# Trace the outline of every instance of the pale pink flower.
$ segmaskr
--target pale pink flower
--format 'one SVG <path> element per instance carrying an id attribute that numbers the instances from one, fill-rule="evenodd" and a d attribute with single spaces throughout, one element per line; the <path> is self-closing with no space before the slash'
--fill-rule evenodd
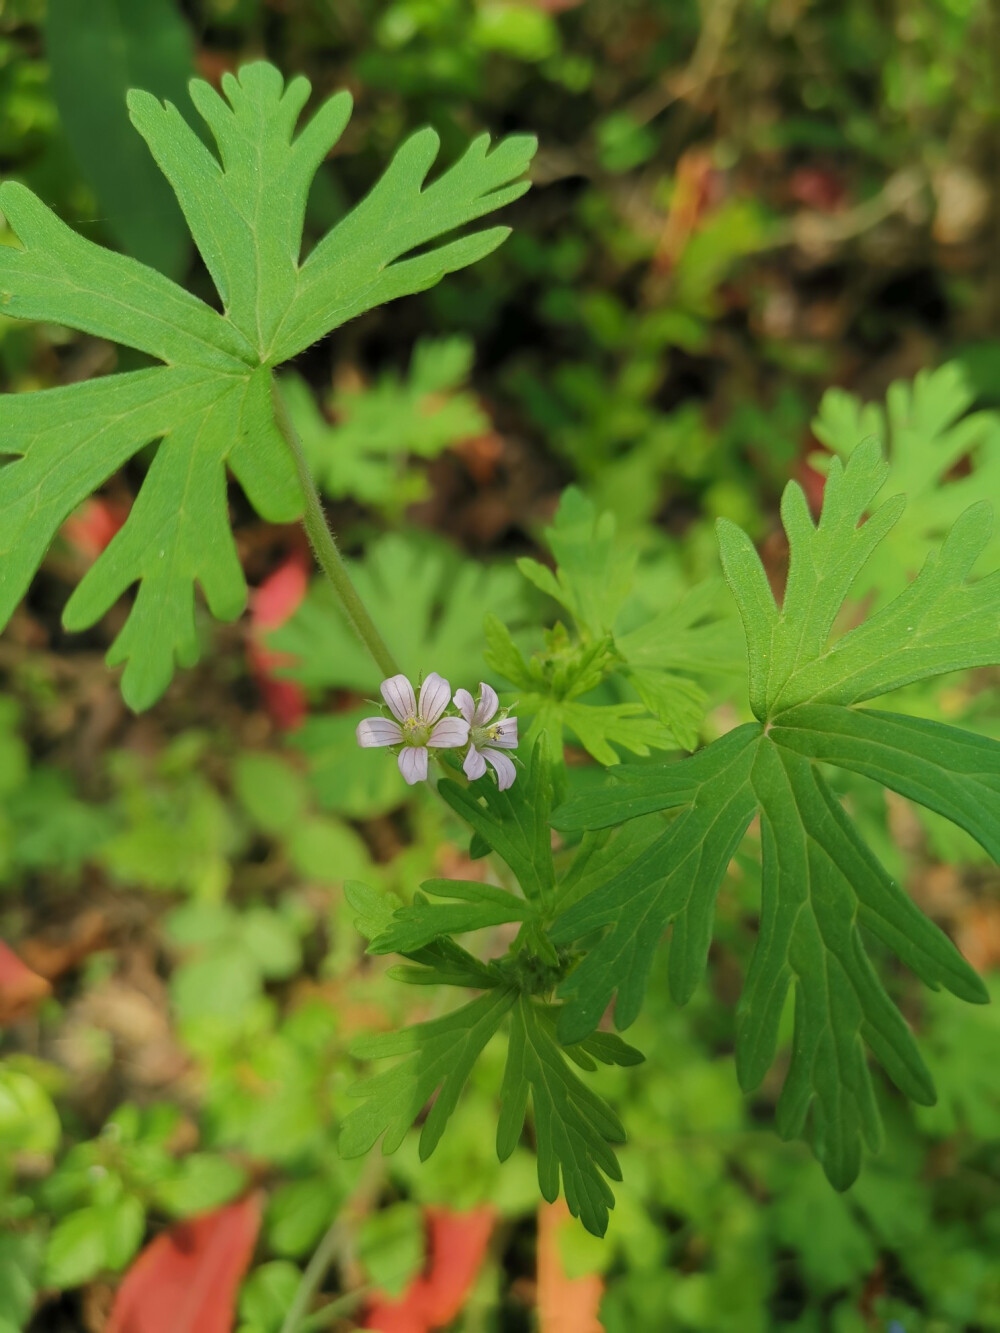
<path id="1" fill-rule="evenodd" d="M 486 773 L 486 760 L 496 770 L 498 790 L 504 791 L 512 785 L 516 777 L 516 769 L 512 759 L 502 751 L 517 748 L 517 718 L 504 716 L 493 722 L 499 706 L 498 694 L 487 684 L 481 681 L 478 705 L 467 690 L 459 688 L 453 699 L 469 728 L 469 747 L 463 767 L 469 780 L 478 779 Z"/>
<path id="2" fill-rule="evenodd" d="M 422 683 L 418 705 L 412 685 L 404 674 L 397 675 L 382 682 L 380 691 L 395 720 L 383 717 L 366 718 L 359 723 L 356 732 L 358 744 L 363 747 L 399 746 L 398 763 L 402 777 L 411 785 L 428 777 L 428 747 L 441 748 L 461 747 L 468 740 L 469 726 L 462 718 L 442 716 L 450 698 L 450 683 L 437 673 L 430 673 Z"/>

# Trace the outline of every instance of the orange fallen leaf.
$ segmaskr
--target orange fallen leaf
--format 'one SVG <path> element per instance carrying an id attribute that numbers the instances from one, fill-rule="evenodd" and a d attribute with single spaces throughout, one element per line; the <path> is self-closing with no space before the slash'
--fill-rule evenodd
<path id="1" fill-rule="evenodd" d="M 970 964 L 978 971 L 984 974 L 1000 966 L 1000 904 L 993 902 L 976 903 L 965 909 L 959 917 L 956 932 L 956 943 Z"/>
<path id="2" fill-rule="evenodd" d="M 540 1333 L 605 1333 L 598 1314 L 604 1286 L 602 1278 L 597 1273 L 571 1278 L 566 1274 L 559 1248 L 559 1234 L 564 1225 L 573 1225 L 565 1201 L 561 1199 L 552 1204 L 541 1203 L 538 1214 L 537 1293 Z"/>
<path id="3" fill-rule="evenodd" d="M 674 195 L 658 241 L 652 264 L 653 271 L 660 274 L 671 273 L 677 266 L 689 242 L 719 200 L 720 178 L 709 153 L 702 148 L 691 148 L 682 154 L 677 165 Z"/>
<path id="4" fill-rule="evenodd" d="M 384 1333 L 430 1333 L 447 1325 L 460 1313 L 484 1261 L 495 1221 L 495 1212 L 489 1205 L 458 1213 L 442 1207 L 429 1207 L 425 1210 L 429 1260 L 426 1272 L 415 1278 L 399 1300 L 380 1296 L 369 1305 L 364 1327 Z"/>
<path id="5" fill-rule="evenodd" d="M 24 1016 L 32 1010 L 34 1006 L 51 993 L 51 987 L 48 981 L 25 964 L 18 955 L 0 940 L 0 1023 L 10 1023 Z"/>
<path id="6" fill-rule="evenodd" d="M 119 1287 L 106 1333 L 230 1333 L 234 1326 L 239 1285 L 252 1260 L 262 1216 L 262 1195 L 256 1194 L 188 1222 L 174 1226 L 151 1242 L 132 1265 Z"/>

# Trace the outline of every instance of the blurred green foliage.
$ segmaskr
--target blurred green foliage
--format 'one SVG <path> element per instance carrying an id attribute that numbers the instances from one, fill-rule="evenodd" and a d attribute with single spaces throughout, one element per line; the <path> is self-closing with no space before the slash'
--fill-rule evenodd
<path id="1" fill-rule="evenodd" d="M 310 237 L 336 222 L 408 129 L 433 122 L 451 158 L 474 130 L 539 132 L 543 152 L 511 242 L 477 269 L 343 329 L 333 350 L 303 354 L 289 395 L 338 526 L 389 641 L 411 671 L 443 669 L 457 686 L 497 671 L 530 725 L 567 750 L 566 788 L 585 791 L 597 774 L 581 757 L 629 758 L 634 720 L 645 744 L 692 747 L 747 715 L 732 687 L 742 645 L 718 606 L 709 519 L 728 516 L 759 538 L 774 582 L 784 578 L 775 500 L 792 474 L 818 488 L 827 451 L 846 457 L 865 434 L 882 434 L 911 504 L 860 588 L 872 604 L 890 598 L 969 499 L 998 493 L 996 290 L 987 276 L 990 147 L 1000 120 L 991 62 L 996 20 L 985 0 L 929 0 L 884 12 L 863 1 L 530 1 L 193 0 L 178 7 L 200 70 L 210 76 L 261 50 L 324 93 L 349 84 L 358 100 L 349 151 L 326 165 L 309 201 Z M 478 874 L 464 825 L 386 764 L 359 761 L 353 730 L 377 684 L 318 586 L 270 644 L 296 661 L 280 670 L 307 689 L 313 714 L 285 741 L 268 727 L 233 638 L 219 639 L 214 665 L 177 686 L 150 729 L 125 721 L 92 670 L 103 629 L 55 664 L 57 606 L 84 557 L 60 544 L 0 661 L 0 937 L 31 942 L 97 906 L 108 937 L 57 971 L 54 996 L 0 1037 L 0 1330 L 50 1330 L 48 1294 L 122 1271 L 148 1231 L 235 1197 L 253 1175 L 268 1192 L 263 1239 L 238 1307 L 244 1329 L 273 1333 L 324 1230 L 364 1185 L 361 1166 L 335 1150 L 358 1070 L 349 1043 L 358 1032 L 440 1017 L 445 1010 L 390 983 L 382 960 L 364 956 L 341 885 L 356 877 L 408 899 L 421 879 Z M 657 979 L 630 1037 L 648 1056 L 641 1068 L 602 1068 L 586 1077 L 623 1115 L 622 1184 L 604 1245 L 572 1232 L 562 1257 L 569 1273 L 601 1272 L 605 1329 L 946 1333 L 1000 1329 L 1000 1079 L 996 1004 L 973 1011 L 880 963 L 892 995 L 917 1029 L 940 1099 L 917 1109 L 877 1082 L 888 1147 L 845 1196 L 832 1193 L 804 1148 L 778 1143 L 771 1128 L 781 1069 L 745 1100 L 733 1077 L 734 1001 L 756 937 L 759 864 L 751 846 L 729 867 L 707 984 L 679 1011 Z M 505 1051 L 487 1046 L 437 1155 L 421 1163 L 417 1127 L 386 1166 L 357 1242 L 360 1279 L 397 1291 L 424 1262 L 418 1206 L 494 1204 L 502 1231 L 488 1261 L 502 1296 L 485 1323 L 459 1316 L 458 1329 L 524 1327 L 513 1275 L 529 1268 L 538 1183 L 527 1145 L 498 1165 L 491 1134 Z M 52 73 L 43 0 L 0 2 L 0 158 L 4 177 L 22 180 L 95 239 L 126 241 L 107 182 L 72 153 L 66 127 L 87 99 Z M 835 788 L 889 870 L 997 966 L 986 945 L 1000 902 L 996 874 L 952 827 L 850 776 Z M 0 319 L 0 370 L 15 391 L 63 383 L 111 368 L 115 353 L 95 340 Z M 998 735 L 995 676 L 971 675 L 903 690 L 894 707 Z M 163 1074 L 146 1077 L 102 1005 L 135 976 L 163 1012 Z M 240 553 L 259 582 L 275 557 L 239 510 Z M 567 604 L 562 569 L 588 579 L 588 604 Z M 477 474 L 472 446 L 494 432 L 504 444 Z"/>

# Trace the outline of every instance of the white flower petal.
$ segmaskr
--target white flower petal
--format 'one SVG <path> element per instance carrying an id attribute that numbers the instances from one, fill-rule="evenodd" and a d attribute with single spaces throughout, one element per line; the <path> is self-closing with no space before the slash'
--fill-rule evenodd
<path id="1" fill-rule="evenodd" d="M 473 721 L 473 725 L 483 725 L 494 716 L 499 706 L 499 699 L 495 690 L 485 682 L 480 682 L 480 700 Z"/>
<path id="2" fill-rule="evenodd" d="M 463 769 L 470 781 L 482 777 L 486 772 L 486 763 L 481 753 L 474 747 L 470 747 L 463 764 Z"/>
<path id="3" fill-rule="evenodd" d="M 383 681 L 380 687 L 383 698 L 398 721 L 402 723 L 416 714 L 416 700 L 413 688 L 405 674 L 400 674 Z"/>
<path id="4" fill-rule="evenodd" d="M 452 697 L 449 683 L 437 673 L 431 672 L 423 682 L 420 690 L 419 715 L 421 721 L 428 725 L 435 723 L 444 711 Z"/>
<path id="5" fill-rule="evenodd" d="M 428 759 L 427 750 L 423 747 L 405 746 L 400 752 L 398 758 L 399 769 L 406 782 L 411 785 L 421 781 L 426 780 L 428 771 Z"/>
<path id="6" fill-rule="evenodd" d="M 393 745 L 399 743 L 402 739 L 402 732 L 398 723 L 392 720 L 380 717 L 373 717 L 361 721 L 358 725 L 356 731 L 357 742 L 361 747 L 368 748 Z"/>
<path id="7" fill-rule="evenodd" d="M 484 756 L 496 770 L 498 781 L 498 790 L 503 791 L 509 788 L 516 779 L 516 769 L 512 760 L 500 750 L 485 748 L 482 752 Z"/>
<path id="8" fill-rule="evenodd" d="M 517 717 L 503 719 L 496 727 L 496 735 L 491 738 L 492 743 L 501 748 L 516 748 L 518 744 L 517 723 Z"/>
<path id="9" fill-rule="evenodd" d="M 447 748 L 461 746 L 468 742 L 469 732 L 469 725 L 463 718 L 446 717 L 439 720 L 434 726 L 425 744 L 437 748 Z"/>
<path id="10" fill-rule="evenodd" d="M 454 698 L 454 703 L 469 724 L 473 723 L 475 715 L 475 703 L 472 696 L 469 691 L 463 688 L 456 691 Z"/>

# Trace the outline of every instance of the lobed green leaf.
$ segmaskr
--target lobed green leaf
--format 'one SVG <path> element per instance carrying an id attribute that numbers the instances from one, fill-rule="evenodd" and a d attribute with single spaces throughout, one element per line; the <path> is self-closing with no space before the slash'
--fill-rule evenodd
<path id="1" fill-rule="evenodd" d="M 1 625 L 10 617 L 60 524 L 82 500 L 148 443 L 159 444 L 127 524 L 93 566 L 66 609 L 66 624 L 79 630 L 93 624 L 132 584 L 140 585 L 130 615 L 109 654 L 111 664 L 127 663 L 121 686 L 127 703 L 143 709 L 163 693 L 176 666 L 196 661 L 195 584 L 218 619 L 236 618 L 245 606 L 246 590 L 230 528 L 225 477 L 231 470 L 262 518 L 287 522 L 300 514 L 303 500 L 291 457 L 273 422 L 270 369 L 371 305 L 424 288 L 498 244 L 506 229 L 491 229 L 406 259 L 403 255 L 523 194 L 527 182 L 514 183 L 529 161 L 534 141 L 517 135 L 488 153 L 485 135 L 431 185 L 424 184 L 438 145 L 433 131 L 422 131 L 405 143 L 371 194 L 301 261 L 303 217 L 311 179 L 348 121 L 351 97 L 343 92 L 326 101 L 298 134 L 295 128 L 311 89 L 303 77 L 287 83 L 273 66 L 260 62 L 224 76 L 221 95 L 200 79 L 191 82 L 191 99 L 216 139 L 217 155 L 202 142 L 173 105 L 138 90 L 129 95 L 129 113 L 175 193 L 222 301 L 222 314 L 137 260 L 104 249 L 75 234 L 23 186 L 9 181 L 0 187 L 0 207 L 22 247 L 0 246 L 0 305 L 7 316 L 59 323 L 136 349 L 167 363 L 161 369 L 0 400 L 0 433 L 8 462 L 0 486 Z"/>
<path id="2" fill-rule="evenodd" d="M 351 1049 L 358 1058 L 376 1060 L 393 1056 L 407 1056 L 398 1065 L 354 1084 L 349 1093 L 365 1101 L 347 1114 L 339 1130 L 338 1147 L 344 1157 L 364 1155 L 383 1134 L 382 1152 L 387 1155 L 397 1150 L 404 1136 L 436 1091 L 433 1107 L 423 1125 L 420 1138 L 420 1159 L 425 1160 L 435 1149 L 476 1061 L 517 999 L 517 992 L 509 987 L 496 987 L 447 1016 L 394 1032 L 359 1039 Z"/>
<path id="3" fill-rule="evenodd" d="M 412 904 L 398 908 L 388 924 L 375 935 L 368 950 L 374 954 L 399 953 L 406 954 L 422 948 L 439 938 L 532 918 L 536 911 L 530 903 L 503 889 L 478 882 L 439 879 L 424 881 Z M 456 900 L 449 905 L 428 902 L 427 896 Z"/>
<path id="4" fill-rule="evenodd" d="M 864 1051 L 866 1044 L 904 1094 L 926 1105 L 934 1100 L 933 1085 L 910 1032 L 867 959 L 864 933 L 875 935 L 931 987 L 943 986 L 970 1002 L 986 1000 L 983 984 L 954 947 L 879 865 L 824 779 L 820 765 L 829 763 L 864 774 L 957 823 L 1000 857 L 1000 743 L 932 722 L 853 707 L 858 701 L 942 671 L 1000 661 L 1000 573 L 972 582 L 968 576 L 991 531 L 988 505 L 975 505 L 958 518 L 938 554 L 928 557 L 919 576 L 887 606 L 828 646 L 833 625 L 856 578 L 901 511 L 901 499 L 869 512 L 887 471 L 875 441 L 859 445 L 845 465 L 833 460 L 820 521 L 814 525 L 799 487 L 787 487 L 781 510 L 792 552 L 788 583 L 780 611 L 750 540 L 732 524 L 719 524 L 724 566 L 747 632 L 752 708 L 764 724 L 739 727 L 691 758 L 667 765 L 621 766 L 607 787 L 573 798 L 554 813 L 558 828 L 594 829 L 659 811 L 676 811 L 672 823 L 634 861 L 582 896 L 575 895 L 551 932 L 555 944 L 583 943 L 585 953 L 561 986 L 560 1039 L 573 1043 L 595 1028 L 616 990 L 615 1024 L 625 1028 L 637 1015 L 652 958 L 665 927 L 673 922 L 668 964 L 671 992 L 680 1003 L 688 999 L 705 965 L 717 887 L 755 811 L 760 817 L 763 865 L 760 929 L 739 1009 L 737 1068 L 744 1089 L 756 1087 L 775 1058 L 781 1010 L 794 989 L 795 1027 L 790 1063 L 777 1111 L 781 1133 L 807 1137 L 833 1183 L 843 1189 L 857 1176 L 863 1143 L 874 1151 L 881 1140 L 881 1123 Z"/>
<path id="5" fill-rule="evenodd" d="M 625 1142 L 625 1131 L 613 1110 L 572 1072 L 554 1035 L 548 1009 L 523 994 L 512 1011 L 508 1056 L 501 1092 L 501 1110 L 497 1131 L 497 1152 L 502 1162 L 511 1155 L 522 1133 L 529 1097 L 532 1101 L 540 1191 L 550 1203 L 558 1197 L 561 1183 L 569 1210 L 593 1235 L 605 1235 L 609 1210 L 614 1207 L 614 1195 L 605 1177 L 620 1181 L 622 1173 L 610 1144 Z M 591 1049 L 632 1062 L 631 1049 L 593 1043 Z"/>

